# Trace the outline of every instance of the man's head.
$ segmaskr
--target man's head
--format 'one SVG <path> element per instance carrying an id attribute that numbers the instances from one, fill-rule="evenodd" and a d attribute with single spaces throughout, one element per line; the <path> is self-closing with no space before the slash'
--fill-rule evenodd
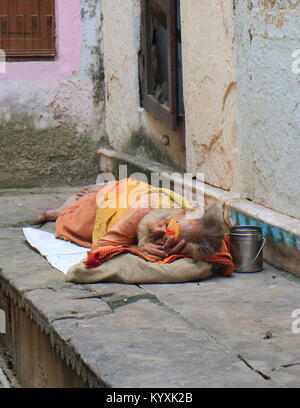
<path id="1" fill-rule="evenodd" d="M 189 253 L 194 260 L 198 260 L 203 256 L 211 255 L 219 250 L 221 245 L 224 234 L 222 223 L 219 217 L 214 214 L 208 213 L 200 218 L 196 218 L 192 217 L 190 211 L 175 209 L 169 209 L 167 210 L 154 210 L 147 214 L 141 222 L 139 226 L 139 232 L 138 236 L 139 246 L 143 246 L 145 243 L 150 242 L 158 245 L 162 245 L 167 241 L 170 225 L 176 225 L 177 227 L 174 233 L 176 236 L 176 241 L 184 240 L 191 243 Z"/>

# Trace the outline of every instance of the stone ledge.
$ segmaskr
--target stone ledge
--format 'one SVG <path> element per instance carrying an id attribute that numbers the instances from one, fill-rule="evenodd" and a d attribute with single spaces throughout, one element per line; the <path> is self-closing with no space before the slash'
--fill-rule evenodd
<path id="1" fill-rule="evenodd" d="M 262 227 L 263 234 L 266 239 L 266 246 L 264 252 L 265 259 L 273 265 L 284 269 L 297 275 L 300 275 L 300 270 L 299 266 L 300 258 L 300 220 L 281 214 L 245 199 L 242 199 L 238 192 L 231 191 L 227 191 L 211 186 L 200 180 L 191 180 L 183 185 L 192 195 L 193 198 L 204 196 L 203 202 L 198 206 L 205 208 L 212 206 L 216 206 L 222 214 L 224 221 L 227 226 L 236 225 L 258 225 Z M 113 172 L 119 164 L 129 164 L 129 169 L 133 164 L 136 170 L 149 175 L 151 172 L 159 174 L 162 179 L 169 183 L 172 180 L 175 186 L 182 184 L 182 176 L 175 170 L 170 168 L 147 160 L 138 160 L 130 155 L 119 152 L 109 149 L 101 149 L 97 152 L 100 158 L 100 170 Z"/>
<path id="2" fill-rule="evenodd" d="M 281 214 L 257 204 L 251 202 L 247 200 L 239 199 L 234 200 L 230 200 L 225 203 L 225 215 L 229 225 L 252 225 L 261 227 L 263 235 L 266 239 L 266 244 L 264 250 L 264 258 L 273 265 L 300 276 L 300 221 L 294 218 Z"/>
<path id="3" fill-rule="evenodd" d="M 297 245 L 300 251 L 300 220 L 277 212 L 260 205 L 244 199 L 226 200 L 226 208 L 229 212 L 229 216 L 231 223 L 237 223 L 241 224 L 244 222 L 243 215 L 250 218 L 250 226 L 251 224 L 251 219 L 254 219 L 261 223 L 264 236 L 268 237 L 269 235 L 273 236 L 274 240 L 281 242 L 285 242 L 287 246 L 294 246 L 294 244 L 288 236 L 289 235 L 299 239 L 299 243 Z M 267 230 L 269 225 L 269 231 Z"/>
<path id="4" fill-rule="evenodd" d="M 129 170 L 127 176 L 131 177 L 133 172 L 139 172 L 148 177 L 148 182 L 151 183 L 151 173 L 157 174 L 162 181 L 166 183 L 166 186 L 170 186 L 172 182 L 174 186 L 179 188 L 178 192 L 181 191 L 183 179 L 182 174 L 175 169 L 147 159 L 137 159 L 131 155 L 106 148 L 98 149 L 98 154 L 100 161 L 100 171 L 111 173 L 118 179 L 118 174 L 117 169 L 119 165 L 127 165 Z M 185 193 L 186 192 L 190 195 L 186 198 L 197 201 L 197 197 L 204 197 L 200 204 L 198 201 L 199 207 L 204 206 L 206 207 L 216 205 L 222 210 L 225 202 L 231 199 L 240 197 L 239 193 L 225 191 L 219 188 L 213 187 L 197 179 L 190 173 L 188 178 L 184 180 Z"/>

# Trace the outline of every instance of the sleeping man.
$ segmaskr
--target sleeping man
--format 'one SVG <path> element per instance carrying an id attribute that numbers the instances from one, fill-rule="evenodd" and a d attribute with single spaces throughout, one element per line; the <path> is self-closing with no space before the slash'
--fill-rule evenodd
<path id="1" fill-rule="evenodd" d="M 215 215 L 205 215 L 199 218 L 195 217 L 195 208 L 191 203 L 181 196 L 168 189 L 157 188 L 134 179 L 129 178 L 111 182 L 101 186 L 89 186 L 67 200 L 61 208 L 49 210 L 44 213 L 37 219 L 38 224 L 50 221 L 56 221 L 56 237 L 73 242 L 91 249 L 88 253 L 86 263 L 87 267 L 94 267 L 118 253 L 130 252 L 139 256 L 148 261 L 161 263 L 170 262 L 179 257 L 192 257 L 195 262 L 206 261 L 226 266 L 226 275 L 231 274 L 232 261 L 226 246 L 222 224 Z"/>

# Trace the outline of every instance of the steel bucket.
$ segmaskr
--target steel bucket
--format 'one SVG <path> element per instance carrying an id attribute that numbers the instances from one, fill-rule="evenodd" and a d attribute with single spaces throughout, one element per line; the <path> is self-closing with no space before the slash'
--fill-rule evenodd
<path id="1" fill-rule="evenodd" d="M 263 270 L 263 247 L 265 243 L 265 240 L 262 236 L 262 232 L 261 227 L 247 225 L 245 226 L 234 226 L 229 229 L 229 241 L 230 249 L 235 267 L 234 272 L 258 272 Z"/>

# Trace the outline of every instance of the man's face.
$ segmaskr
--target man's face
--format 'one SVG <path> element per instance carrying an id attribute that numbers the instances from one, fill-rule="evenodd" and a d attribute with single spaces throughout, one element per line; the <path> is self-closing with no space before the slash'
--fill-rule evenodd
<path id="1" fill-rule="evenodd" d="M 167 217 L 161 220 L 157 221 L 153 221 L 150 226 L 151 234 L 153 238 L 153 243 L 159 245 L 163 245 L 168 238 L 166 234 L 167 228 L 168 230 L 168 225 L 171 219 L 177 221 L 179 228 L 179 235 L 177 240 L 178 242 L 183 239 L 192 242 L 199 240 L 199 228 L 197 220 L 191 219 L 186 218 L 184 214 L 174 214 Z"/>

